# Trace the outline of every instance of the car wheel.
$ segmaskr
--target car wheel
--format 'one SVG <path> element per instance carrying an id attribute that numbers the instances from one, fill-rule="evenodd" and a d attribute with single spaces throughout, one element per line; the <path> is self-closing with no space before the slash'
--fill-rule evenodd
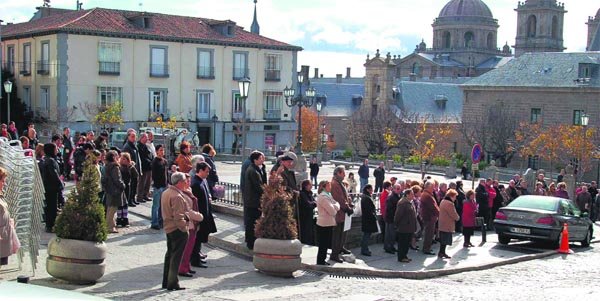
<path id="1" fill-rule="evenodd" d="M 589 247 L 591 242 L 592 236 L 592 230 L 590 229 L 588 229 L 586 236 L 581 242 L 581 246 L 584 247 Z"/>
<path id="2" fill-rule="evenodd" d="M 507 236 L 502 234 L 498 234 L 498 240 L 500 244 L 504 244 L 505 245 L 509 244 L 509 243 L 511 239 L 511 238 Z"/>

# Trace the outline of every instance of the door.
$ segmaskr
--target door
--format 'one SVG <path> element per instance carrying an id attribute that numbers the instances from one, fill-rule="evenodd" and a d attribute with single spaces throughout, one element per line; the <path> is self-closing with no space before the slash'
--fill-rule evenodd
<path id="1" fill-rule="evenodd" d="M 584 234 L 587 230 L 587 225 L 584 225 L 582 218 L 580 216 L 581 212 L 574 202 L 570 200 L 561 200 L 561 206 L 563 209 L 564 222 L 568 224 L 569 237 L 569 241 L 579 240 L 583 239 Z"/>
<path id="2" fill-rule="evenodd" d="M 198 135 L 199 147 L 201 147 L 205 144 L 210 143 L 211 132 L 210 131 L 211 128 L 210 127 L 198 126 Z"/>

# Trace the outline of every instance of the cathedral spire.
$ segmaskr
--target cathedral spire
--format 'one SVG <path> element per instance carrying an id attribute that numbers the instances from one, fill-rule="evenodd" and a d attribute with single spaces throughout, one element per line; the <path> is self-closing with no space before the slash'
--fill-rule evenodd
<path id="1" fill-rule="evenodd" d="M 254 16 L 253 21 L 251 27 L 251 32 L 256 34 L 260 34 L 260 29 L 259 25 L 257 21 L 257 17 L 256 6 L 257 0 L 254 0 L 255 7 L 254 8 Z"/>

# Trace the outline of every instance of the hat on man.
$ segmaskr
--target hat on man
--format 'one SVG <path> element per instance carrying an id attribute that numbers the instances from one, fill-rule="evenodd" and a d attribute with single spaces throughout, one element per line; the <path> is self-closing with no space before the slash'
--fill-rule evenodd
<path id="1" fill-rule="evenodd" d="M 288 155 L 285 155 L 281 157 L 281 161 L 292 161 L 295 159 L 293 158 L 292 157 Z"/>

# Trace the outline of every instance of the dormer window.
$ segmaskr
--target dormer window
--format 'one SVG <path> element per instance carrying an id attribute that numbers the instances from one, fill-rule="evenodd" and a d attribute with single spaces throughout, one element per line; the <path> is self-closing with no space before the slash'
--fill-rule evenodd
<path id="1" fill-rule="evenodd" d="M 436 95 L 435 98 L 436 106 L 437 104 L 438 108 L 443 110 L 446 108 L 446 104 L 448 100 L 447 96 L 445 95 Z"/>
<path id="2" fill-rule="evenodd" d="M 136 15 L 128 17 L 128 18 L 136 27 L 140 28 L 147 29 L 151 28 L 151 16 L 146 14 L 147 13 L 142 13 L 137 15 Z"/>
<path id="3" fill-rule="evenodd" d="M 234 37 L 235 35 L 235 31 L 236 23 L 230 20 L 227 20 L 223 21 L 213 21 L 209 22 L 209 25 L 215 30 L 221 34 L 227 37 Z"/>

